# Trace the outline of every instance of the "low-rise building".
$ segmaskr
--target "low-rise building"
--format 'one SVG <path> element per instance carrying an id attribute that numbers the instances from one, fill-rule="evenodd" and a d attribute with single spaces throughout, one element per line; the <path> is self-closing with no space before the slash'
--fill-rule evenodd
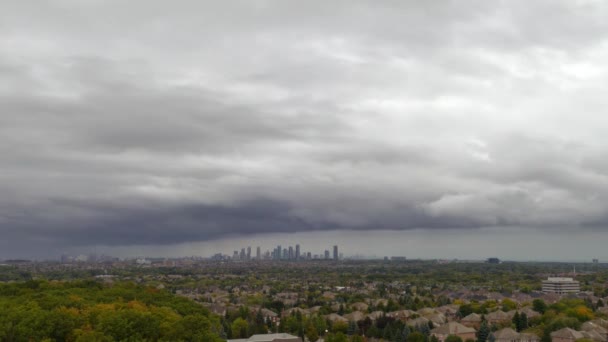
<path id="1" fill-rule="evenodd" d="M 467 327 L 457 322 L 449 322 L 437 328 L 431 330 L 431 335 L 435 336 L 440 342 L 444 342 L 449 335 L 453 335 L 461 337 L 464 342 L 468 339 L 475 340 L 476 338 L 476 330 L 473 328 Z"/>
<path id="2" fill-rule="evenodd" d="M 562 277 L 550 277 L 546 280 L 542 281 L 542 292 L 547 293 L 563 294 L 576 293 L 580 293 L 580 283 L 572 278 Z"/>
<path id="3" fill-rule="evenodd" d="M 472 313 L 468 315 L 461 319 L 460 323 L 468 327 L 479 329 L 479 328 L 481 324 L 482 320 L 481 316 L 475 313 Z"/>
<path id="4" fill-rule="evenodd" d="M 584 338 L 585 336 L 580 332 L 570 328 L 565 328 L 555 331 L 550 334 L 552 342 L 575 342 L 576 340 Z"/>
<path id="5" fill-rule="evenodd" d="M 299 337 L 284 333 L 280 333 L 276 334 L 264 334 L 254 335 L 249 338 L 245 339 L 236 339 L 228 340 L 228 342 L 302 342 L 302 339 Z"/>
<path id="6" fill-rule="evenodd" d="M 508 314 L 501 310 L 498 310 L 485 315 L 485 317 L 489 324 L 499 324 L 504 322 L 508 322 L 513 318 Z"/>
<path id="7" fill-rule="evenodd" d="M 510 328 L 505 328 L 492 333 L 496 342 L 539 342 L 540 338 L 536 335 L 531 333 L 520 333 Z"/>

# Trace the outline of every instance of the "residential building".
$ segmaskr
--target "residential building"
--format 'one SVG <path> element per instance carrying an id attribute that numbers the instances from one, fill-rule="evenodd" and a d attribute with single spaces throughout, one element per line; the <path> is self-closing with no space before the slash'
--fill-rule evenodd
<path id="1" fill-rule="evenodd" d="M 501 310 L 498 310 L 485 315 L 485 317 L 489 324 L 498 324 L 511 321 L 512 318 L 513 317 Z"/>
<path id="2" fill-rule="evenodd" d="M 537 335 L 529 333 L 519 333 L 511 328 L 504 328 L 493 333 L 494 338 L 496 342 L 539 342 L 540 338 Z"/>
<path id="3" fill-rule="evenodd" d="M 476 339 L 476 330 L 473 328 L 467 327 L 457 322 L 449 322 L 437 328 L 431 330 L 431 335 L 435 336 L 440 342 L 444 342 L 446 338 L 450 335 L 455 335 L 460 337 L 464 341 L 469 339 L 474 340 Z"/>
<path id="4" fill-rule="evenodd" d="M 472 328 L 479 329 L 479 328 L 481 324 L 482 320 L 481 316 L 475 313 L 471 313 L 460 320 L 461 321 L 459 322 L 465 326 Z"/>
<path id="5" fill-rule="evenodd" d="M 574 342 L 585 337 L 581 332 L 574 330 L 570 328 L 564 328 L 559 330 L 555 331 L 550 334 L 552 342 Z"/>

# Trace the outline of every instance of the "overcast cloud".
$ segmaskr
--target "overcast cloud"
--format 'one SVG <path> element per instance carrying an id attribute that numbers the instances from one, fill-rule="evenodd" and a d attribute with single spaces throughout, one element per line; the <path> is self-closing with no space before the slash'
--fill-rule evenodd
<path id="1" fill-rule="evenodd" d="M 608 208 L 608 4 L 604 1 L 186 1 L 14 1 L 0 3 L 0 257 L 69 246 L 160 246 L 223 239 L 244 234 L 341 231 L 456 229 L 473 233 L 476 229 L 498 227 L 522 234 L 527 230 L 607 233 Z"/>

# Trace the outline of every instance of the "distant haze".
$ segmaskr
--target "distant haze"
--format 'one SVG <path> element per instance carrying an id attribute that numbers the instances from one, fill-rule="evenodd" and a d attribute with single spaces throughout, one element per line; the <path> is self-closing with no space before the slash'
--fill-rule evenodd
<path id="1" fill-rule="evenodd" d="M 608 5 L 605 1 L 297 1 L 104 1 L 58 0 L 38 2 L 10 0 L 0 3 L 0 258 L 56 256 L 64 252 L 105 251 L 123 255 L 204 255 L 250 245 L 294 244 L 301 238 L 304 250 L 322 251 L 337 243 L 347 255 L 360 253 L 434 257 L 584 260 L 593 257 L 608 258 L 602 242 L 608 241 Z"/>

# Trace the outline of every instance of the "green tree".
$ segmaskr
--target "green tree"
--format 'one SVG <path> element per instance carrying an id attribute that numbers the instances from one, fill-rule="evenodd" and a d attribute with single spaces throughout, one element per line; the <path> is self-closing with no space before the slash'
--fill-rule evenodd
<path id="1" fill-rule="evenodd" d="M 362 336 L 358 335 L 353 335 L 351 338 L 351 342 L 364 342 L 364 340 Z"/>
<path id="2" fill-rule="evenodd" d="M 502 310 L 506 312 L 509 311 L 517 309 L 517 303 L 512 300 L 508 298 L 507 298 L 502 301 Z"/>
<path id="3" fill-rule="evenodd" d="M 518 328 L 521 329 L 517 331 L 523 331 L 527 329 L 528 329 L 529 325 L 528 318 L 527 314 L 524 312 L 523 311 L 520 315 L 518 323 Z"/>
<path id="4" fill-rule="evenodd" d="M 486 342 L 488 339 L 490 333 L 490 329 L 488 325 L 486 320 L 483 320 L 477 333 L 477 341 L 480 342 Z"/>
<path id="5" fill-rule="evenodd" d="M 100 332 L 89 330 L 74 329 L 74 341 L 77 342 L 112 342 L 112 339 Z"/>
<path id="6" fill-rule="evenodd" d="M 416 332 L 410 333 L 408 337 L 407 338 L 406 342 L 426 342 L 426 336 L 421 333 L 417 331 Z"/>
<path id="7" fill-rule="evenodd" d="M 520 316 L 519 312 L 515 312 L 514 316 L 512 317 L 512 321 L 515 326 L 517 332 L 521 332 L 520 321 Z"/>
<path id="8" fill-rule="evenodd" d="M 463 342 L 462 338 L 460 336 L 454 335 L 448 335 L 444 341 L 445 342 Z"/>
<path id="9" fill-rule="evenodd" d="M 348 342 L 348 339 L 346 335 L 342 332 L 339 332 L 335 334 L 334 338 L 334 342 Z"/>
<path id="10" fill-rule="evenodd" d="M 534 299 L 532 303 L 533 305 L 533 310 L 543 314 L 546 312 L 547 308 L 547 306 L 545 302 L 541 299 Z"/>
<path id="11" fill-rule="evenodd" d="M 247 330 L 248 329 L 248 325 L 247 321 L 246 321 L 240 317 L 234 321 L 231 325 L 232 338 L 249 338 Z"/>
<path id="12" fill-rule="evenodd" d="M 315 342 L 319 339 L 319 335 L 317 331 L 317 330 L 313 324 L 309 324 L 307 327 L 306 332 L 306 336 L 309 342 Z"/>

